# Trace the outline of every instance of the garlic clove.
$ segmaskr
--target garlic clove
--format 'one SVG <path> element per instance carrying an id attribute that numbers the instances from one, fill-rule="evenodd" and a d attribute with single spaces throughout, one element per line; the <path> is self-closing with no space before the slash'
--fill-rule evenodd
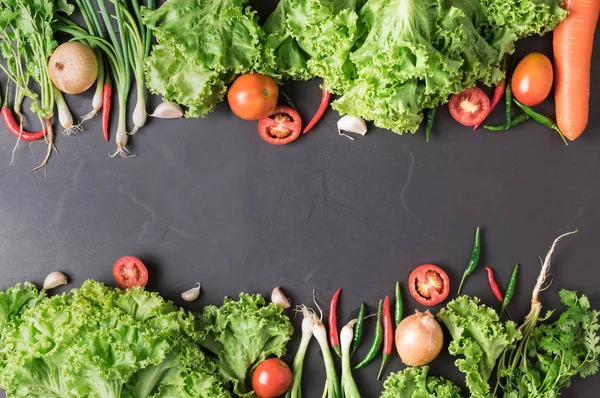
<path id="1" fill-rule="evenodd" d="M 43 285 L 43 289 L 45 290 L 49 290 L 61 285 L 67 284 L 68 280 L 66 276 L 66 275 L 61 272 L 51 272 L 45 279 Z"/>
<path id="2" fill-rule="evenodd" d="M 181 294 L 182 299 L 189 302 L 196 300 L 199 296 L 201 291 L 201 283 L 197 283 L 197 286 L 186 291 Z"/>
<path id="3" fill-rule="evenodd" d="M 287 309 L 291 307 L 291 303 L 290 301 L 284 294 L 280 287 L 277 287 L 273 289 L 271 296 L 271 301 L 276 304 L 281 306 L 283 309 Z"/>
<path id="4" fill-rule="evenodd" d="M 338 132 L 341 135 L 346 135 L 341 132 L 344 131 L 359 134 L 363 136 L 367 133 L 367 127 L 366 122 L 362 119 L 358 117 L 347 115 L 345 115 L 337 122 Z"/>
<path id="5" fill-rule="evenodd" d="M 165 119 L 170 119 L 181 118 L 184 116 L 184 112 L 180 106 L 176 103 L 171 101 L 165 101 L 157 106 L 153 113 L 148 116 Z"/>

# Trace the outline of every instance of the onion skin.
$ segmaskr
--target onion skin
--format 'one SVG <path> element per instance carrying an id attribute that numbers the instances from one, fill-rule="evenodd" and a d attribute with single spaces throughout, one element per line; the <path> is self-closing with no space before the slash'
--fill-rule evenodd
<path id="1" fill-rule="evenodd" d="M 49 74 L 51 79 L 54 84 L 61 92 L 69 94 L 79 94 L 89 89 L 94 83 L 98 76 L 98 62 L 95 54 L 89 47 L 79 42 L 67 42 L 57 47 L 50 58 L 48 65 Z"/>
<path id="2" fill-rule="evenodd" d="M 443 333 L 439 324 L 428 310 L 424 313 L 415 310 L 415 314 L 407 317 L 399 324 L 396 330 L 395 338 L 396 348 L 403 363 L 409 366 L 421 366 L 427 364 L 437 357 L 441 351 L 443 344 Z"/>

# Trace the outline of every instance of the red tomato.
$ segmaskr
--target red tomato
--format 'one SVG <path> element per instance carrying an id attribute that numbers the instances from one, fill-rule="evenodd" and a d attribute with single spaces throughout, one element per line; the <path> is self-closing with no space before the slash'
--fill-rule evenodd
<path id="1" fill-rule="evenodd" d="M 511 88 L 515 98 L 527 106 L 534 106 L 540 104 L 546 99 L 550 92 L 553 84 L 553 68 L 551 62 L 545 55 L 538 53 L 531 53 L 521 60 L 513 72 Z"/>
<path id="2" fill-rule="evenodd" d="M 436 305 L 444 301 L 448 296 L 450 289 L 450 284 L 448 276 L 444 270 L 437 266 L 432 264 L 423 264 L 411 272 L 408 281 L 410 292 L 413 298 L 423 305 L 430 306 Z"/>
<path id="3" fill-rule="evenodd" d="M 277 105 L 279 92 L 278 87 L 274 80 L 269 76 L 258 74 L 246 74 L 238 77 L 233 83 L 229 89 L 228 94 L 228 102 L 232 111 L 239 117 L 246 120 L 258 120 L 267 116 L 274 111 Z"/>
<path id="4" fill-rule="evenodd" d="M 292 373 L 286 363 L 276 358 L 269 358 L 260 363 L 254 371 L 252 379 L 252 386 L 256 394 L 261 398 L 275 398 L 285 393 L 288 389 L 292 382 Z"/>
<path id="5" fill-rule="evenodd" d="M 476 87 L 466 89 L 457 94 L 453 94 L 450 98 L 449 105 L 449 110 L 453 118 L 458 122 L 466 126 L 473 126 L 479 124 L 486 118 L 490 105 L 489 97 L 480 89 Z"/>
<path id="6" fill-rule="evenodd" d="M 135 286 L 145 286 L 148 281 L 148 272 L 146 267 L 141 260 L 133 256 L 123 256 L 117 260 L 113 266 L 112 273 L 119 287 L 126 289 Z"/>
<path id="7" fill-rule="evenodd" d="M 268 117 L 264 118 L 259 121 L 258 128 L 261 138 L 271 144 L 276 145 L 285 145 L 297 139 L 301 133 L 302 127 L 302 122 L 300 116 L 294 109 L 284 106 L 280 106 L 275 109 Z"/>

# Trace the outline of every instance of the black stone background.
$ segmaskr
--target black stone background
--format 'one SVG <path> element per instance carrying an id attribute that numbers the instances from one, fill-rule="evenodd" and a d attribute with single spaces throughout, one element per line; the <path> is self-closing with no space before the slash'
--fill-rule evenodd
<path id="1" fill-rule="evenodd" d="M 599 193 L 600 103 L 600 43 L 597 35 L 593 60 L 589 127 L 581 139 L 566 147 L 556 134 L 532 121 L 505 133 L 475 132 L 454 122 L 445 107 L 439 110 L 432 142 L 426 145 L 423 132 L 402 136 L 371 127 L 367 136 L 352 141 L 336 134 L 337 112 L 329 111 L 316 129 L 290 145 L 276 148 L 260 140 L 255 123 L 237 119 L 224 103 L 203 120 L 151 120 L 129 143 L 137 158 L 113 160 L 107 156 L 114 146 L 103 141 L 98 117 L 86 124 L 86 132 L 55 140 L 61 155 L 53 154 L 46 173 L 32 171 L 44 154 L 44 144 L 20 144 L 13 166 L 8 166 L 15 139 L 0 126 L 0 225 L 1 289 L 26 280 L 40 285 L 47 273 L 58 269 L 69 275 L 70 284 L 57 293 L 78 286 L 89 277 L 114 286 L 110 267 L 120 255 L 137 255 L 147 264 L 151 275 L 148 287 L 194 312 L 243 291 L 270 294 L 272 288 L 281 284 L 295 304 L 310 303 L 313 288 L 324 307 L 338 287 L 343 288 L 339 310 L 340 326 L 356 315 L 361 299 L 373 312 L 380 297 L 393 294 L 395 280 L 402 280 L 405 292 L 408 273 L 420 263 L 433 262 L 448 270 L 454 293 L 469 256 L 475 226 L 483 227 L 482 266 L 468 279 L 463 292 L 481 297 L 489 305 L 497 305 L 488 287 L 484 265 L 495 267 L 500 286 L 506 287 L 514 263 L 521 262 L 522 269 L 511 312 L 520 319 L 528 312 L 530 295 L 539 267 L 538 256 L 544 256 L 555 236 L 578 227 L 579 233 L 562 241 L 554 256 L 551 287 L 541 295 L 546 309 L 558 307 L 557 289 L 577 289 L 587 294 L 596 308 L 600 307 L 598 247 L 600 216 L 596 207 Z M 305 397 L 321 397 L 325 373 L 317 342 L 310 345 L 305 368 Z M 319 81 L 288 83 L 284 88 L 295 101 L 306 121 L 319 104 Z M 377 397 L 383 384 L 375 381 L 380 359 L 354 374 L 364 397 Z M 599 377 L 575 381 L 562 396 L 584 398 L 598 397 Z M 445 351 L 431 365 L 431 374 L 440 375 L 462 384 L 464 380 Z M 550 35 L 519 41 L 516 54 L 518 60 L 533 50 L 552 55 Z M 91 91 L 82 96 L 67 98 L 74 114 L 81 116 L 91 108 Z M 198 302 L 184 303 L 178 295 L 199 280 L 204 289 Z M 299 341 L 301 318 L 296 318 L 296 331 L 286 359 L 290 365 Z M 275 6 L 276 1 L 253 1 L 263 20 Z M 356 355 L 362 356 L 370 340 L 373 322 L 367 322 L 364 345 Z M 405 294 L 406 312 L 425 309 Z M 396 355 L 387 366 L 387 373 L 403 368 Z M 489 122 L 502 122 L 504 106 L 497 107 Z M 551 98 L 538 108 L 552 115 L 553 103 Z M 161 101 L 152 97 L 150 109 Z M 32 117 L 27 125 L 38 126 Z"/>

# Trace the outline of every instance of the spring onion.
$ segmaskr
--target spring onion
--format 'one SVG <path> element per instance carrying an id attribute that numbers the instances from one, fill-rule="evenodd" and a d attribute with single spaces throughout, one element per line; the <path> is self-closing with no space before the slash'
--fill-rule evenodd
<path id="1" fill-rule="evenodd" d="M 293 375 L 292 384 L 286 393 L 285 398 L 302 398 L 301 385 L 304 361 L 308 345 L 313 334 L 315 316 L 313 311 L 305 306 L 303 305 L 296 310 L 303 313 L 304 317 L 301 328 L 302 332 L 301 341 L 293 363 L 292 370 Z"/>
<path id="2" fill-rule="evenodd" d="M 325 390 L 323 396 L 329 398 L 342 398 L 339 381 L 329 346 L 326 329 L 321 320 L 315 317 L 314 321 L 313 334 L 321 348 L 326 371 L 326 381 Z"/>
<path id="3" fill-rule="evenodd" d="M 342 365 L 341 388 L 344 396 L 348 398 L 360 398 L 361 396 L 357 386 L 352 376 L 352 371 L 350 361 L 350 350 L 353 340 L 353 330 L 354 326 L 357 322 L 357 318 L 344 325 L 340 334 L 340 340 L 342 355 Z"/>

